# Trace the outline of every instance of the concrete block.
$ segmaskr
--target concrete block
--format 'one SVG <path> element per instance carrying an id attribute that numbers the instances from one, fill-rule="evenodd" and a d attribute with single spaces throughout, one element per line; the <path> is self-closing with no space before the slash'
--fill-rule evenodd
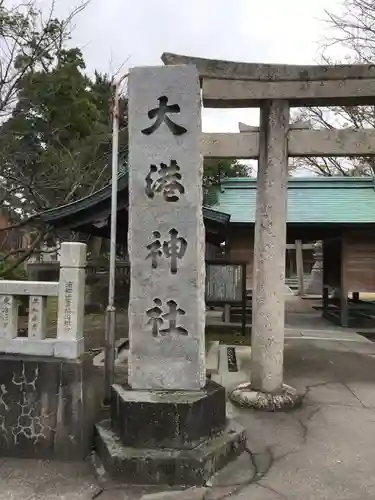
<path id="1" fill-rule="evenodd" d="M 127 360 L 128 352 L 128 344 L 129 342 L 127 338 L 120 338 L 115 341 L 115 365 L 121 364 L 124 360 L 124 353 Z M 105 353 L 103 348 L 94 358 L 93 361 L 94 366 L 104 366 Z M 126 351 L 126 353 L 123 352 Z"/>
<path id="2" fill-rule="evenodd" d="M 86 266 L 86 244 L 77 242 L 64 242 L 61 246 L 60 264 L 61 268 L 80 268 Z"/>
<path id="3" fill-rule="evenodd" d="M 54 356 L 54 339 L 43 339 L 43 340 L 24 338 L 14 338 L 12 339 L 0 339 L 0 353 L 17 354 L 23 355 L 44 356 Z"/>
<path id="4" fill-rule="evenodd" d="M 76 340 L 64 340 L 56 339 L 54 343 L 54 356 L 58 358 L 77 359 L 84 354 L 84 338 Z"/>
<path id="5" fill-rule="evenodd" d="M 194 487 L 183 490 L 172 490 L 143 495 L 140 500 L 205 500 L 206 496 L 208 492 L 208 488 L 202 487 L 198 488 Z"/>
<path id="6" fill-rule="evenodd" d="M 46 296 L 57 296 L 58 292 L 58 282 L 29 281 L 5 280 L 0 280 L 0 295 L 23 295 Z"/>
<path id="7" fill-rule="evenodd" d="M 219 362 L 220 342 L 218 341 L 209 341 L 208 344 L 207 348 L 206 361 L 206 370 L 207 374 L 217 374 L 219 371 Z"/>

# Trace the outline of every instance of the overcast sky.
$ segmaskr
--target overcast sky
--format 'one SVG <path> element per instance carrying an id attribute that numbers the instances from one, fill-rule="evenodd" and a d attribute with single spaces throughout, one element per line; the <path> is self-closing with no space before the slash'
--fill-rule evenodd
<path id="1" fill-rule="evenodd" d="M 82 47 L 89 72 L 96 70 L 113 73 L 126 61 L 122 72 L 133 66 L 161 64 L 160 57 L 164 51 L 187 55 L 238 61 L 307 64 L 319 62 L 319 42 L 324 38 L 327 28 L 324 22 L 324 9 L 334 10 L 341 0 L 109 0 L 91 0 L 90 6 L 75 20 L 76 27 L 73 36 L 73 43 Z M 248 110 L 221 111 L 205 110 L 203 121 L 204 131 L 238 132 L 238 120 L 256 124 L 257 114 Z M 57 0 L 57 14 L 66 16 L 81 0 Z M 38 0 L 42 3 L 49 4 L 49 0 Z"/>

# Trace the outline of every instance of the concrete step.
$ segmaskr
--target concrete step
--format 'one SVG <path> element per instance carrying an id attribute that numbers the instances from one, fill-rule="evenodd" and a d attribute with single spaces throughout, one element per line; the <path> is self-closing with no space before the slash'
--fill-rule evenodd
<path id="1" fill-rule="evenodd" d="M 157 485 L 165 485 L 174 486 L 178 485 L 195 486 L 202 486 L 219 470 L 244 452 L 246 445 L 246 433 L 242 425 L 230 420 L 223 431 L 195 448 L 188 450 L 179 450 L 155 448 L 151 449 L 128 447 L 123 445 L 119 437 L 112 429 L 109 420 L 95 424 L 95 438 L 94 445 L 97 459 L 112 478 L 128 484 Z"/>

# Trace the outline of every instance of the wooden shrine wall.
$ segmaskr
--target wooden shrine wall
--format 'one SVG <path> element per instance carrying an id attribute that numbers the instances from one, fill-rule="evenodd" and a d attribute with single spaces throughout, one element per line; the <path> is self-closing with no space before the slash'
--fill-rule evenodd
<path id="1" fill-rule="evenodd" d="M 333 238 L 331 239 L 323 239 L 323 282 L 325 286 L 329 286 L 335 288 L 340 288 L 341 280 L 341 238 Z"/>
<path id="2" fill-rule="evenodd" d="M 347 290 L 351 292 L 355 291 L 362 292 L 375 292 L 375 229 L 370 229 L 361 231 L 345 231 L 343 235 L 343 241 L 342 243 L 344 262 L 345 281 Z"/>

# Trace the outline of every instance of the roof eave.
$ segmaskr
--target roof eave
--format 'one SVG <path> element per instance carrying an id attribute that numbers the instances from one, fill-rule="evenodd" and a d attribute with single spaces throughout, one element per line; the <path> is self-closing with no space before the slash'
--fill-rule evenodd
<path id="1" fill-rule="evenodd" d="M 84 198 L 62 206 L 48 210 L 39 214 L 39 218 L 43 221 L 50 224 L 62 227 L 69 226 L 73 227 L 70 220 L 72 216 L 79 215 L 88 210 L 92 209 L 95 216 L 92 217 L 94 219 L 98 212 L 94 209 L 100 205 L 105 205 L 108 211 L 111 197 L 111 183 L 100 190 Z M 213 209 L 208 207 L 203 207 L 203 218 L 215 224 L 227 225 L 230 219 L 230 215 Z M 126 173 L 119 176 L 118 181 L 118 192 L 124 194 L 128 192 L 128 174 Z M 125 208 L 124 203 L 120 203 L 119 209 Z M 85 217 L 85 224 L 90 217 Z M 76 225 L 78 227 L 80 225 L 78 221 Z"/>
<path id="2" fill-rule="evenodd" d="M 111 198 L 111 184 L 106 185 L 106 186 L 90 195 L 73 202 L 54 208 L 50 209 L 39 214 L 40 219 L 46 222 L 53 224 L 74 214 L 76 214 L 93 207 L 98 204 L 106 201 Z M 123 173 L 118 178 L 118 193 L 128 188 L 128 173 Z"/>

